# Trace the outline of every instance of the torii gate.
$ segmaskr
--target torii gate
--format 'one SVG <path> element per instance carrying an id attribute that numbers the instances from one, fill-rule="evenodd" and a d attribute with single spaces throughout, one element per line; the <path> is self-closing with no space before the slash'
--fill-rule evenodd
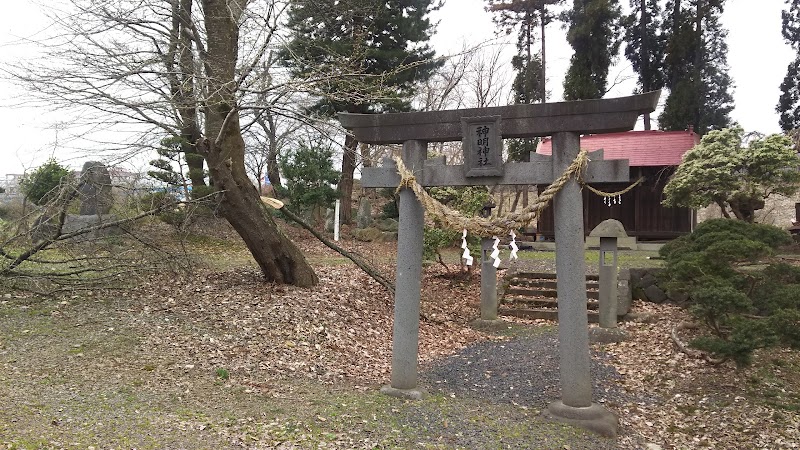
<path id="1" fill-rule="evenodd" d="M 526 104 L 498 107 L 425 112 L 381 114 L 339 113 L 340 123 L 354 134 L 356 141 L 371 144 L 403 143 L 402 161 L 422 186 L 509 185 L 549 184 L 563 173 L 580 152 L 580 134 L 617 132 L 632 130 L 639 115 L 656 110 L 660 90 L 628 97 L 541 104 Z M 555 195 L 554 202 L 561 390 L 562 400 L 553 402 L 548 409 L 549 416 L 611 436 L 617 435 L 617 417 L 592 400 L 585 275 L 583 215 L 581 188 L 573 178 Z M 386 394 L 413 399 L 422 397 L 417 378 L 421 276 L 423 245 L 424 209 L 410 188 L 401 188 L 399 195 L 399 222 L 391 383 L 381 390 Z M 534 161 L 502 164 L 502 138 L 529 138 L 538 136 L 553 136 L 552 158 L 536 157 Z M 629 182 L 628 160 L 590 161 L 585 178 L 586 182 Z M 427 142 L 460 141 L 464 142 L 465 164 L 449 166 L 437 161 L 427 161 Z M 363 168 L 362 186 L 370 188 L 398 186 L 401 179 L 394 167 Z"/>

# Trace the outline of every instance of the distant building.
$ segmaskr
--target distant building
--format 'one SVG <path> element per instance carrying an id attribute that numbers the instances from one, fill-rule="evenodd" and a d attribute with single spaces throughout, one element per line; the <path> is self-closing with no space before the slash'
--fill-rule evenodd
<path id="1" fill-rule="evenodd" d="M 16 198 L 20 195 L 19 184 L 23 176 L 22 174 L 6 174 L 4 178 L 0 181 L 0 185 L 3 189 L 3 193 L 0 196 L 6 199 Z"/>

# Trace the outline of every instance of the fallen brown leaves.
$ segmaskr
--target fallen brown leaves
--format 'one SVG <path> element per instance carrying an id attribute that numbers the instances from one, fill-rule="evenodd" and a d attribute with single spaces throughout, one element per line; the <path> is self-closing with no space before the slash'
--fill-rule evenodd
<path id="1" fill-rule="evenodd" d="M 650 400 L 638 404 L 614 405 L 620 416 L 620 423 L 663 448 L 685 449 L 690 448 L 800 448 L 800 415 L 796 409 L 781 407 L 778 403 L 771 405 L 767 401 L 772 394 L 765 391 L 765 384 L 772 383 L 784 389 L 796 389 L 799 385 L 797 371 L 800 366 L 800 357 L 796 352 L 777 350 L 763 351 L 757 354 L 753 366 L 738 370 L 730 363 L 719 365 L 709 364 L 705 359 L 690 357 L 676 348 L 670 337 L 670 331 L 682 322 L 691 319 L 686 311 L 676 306 L 648 304 L 637 302 L 633 310 L 648 317 L 643 321 L 634 321 L 620 324 L 630 338 L 625 342 L 604 345 L 603 350 L 613 355 L 615 365 L 624 377 L 622 386 L 629 391 L 649 394 Z M 785 392 L 790 401 L 792 394 Z"/>
<path id="2" fill-rule="evenodd" d="M 350 264 L 340 263 L 315 267 L 320 280 L 318 287 L 307 289 L 265 283 L 256 269 L 238 269 L 219 272 L 210 271 L 185 277 L 158 277 L 143 284 L 131 295 L 138 299 L 131 311 L 133 319 L 141 329 L 155 355 L 168 355 L 178 368 L 212 371 L 223 366 L 231 372 L 231 381 L 252 389 L 269 390 L 280 377 L 299 376 L 329 382 L 346 379 L 360 386 L 387 382 L 390 374 L 391 358 L 393 297 L 379 284 Z M 436 276 L 439 269 L 434 268 L 426 275 L 420 329 L 420 361 L 425 362 L 444 354 L 449 354 L 484 336 L 465 326 L 475 316 L 478 309 L 468 307 L 464 300 L 480 294 L 477 280 L 458 284 Z M 386 249 L 355 243 L 350 248 L 376 261 L 386 260 Z M 313 257 L 335 257 L 334 253 L 319 247 L 311 240 L 300 240 L 300 247 Z M 384 262 L 382 269 L 392 271 L 391 264 Z"/>
<path id="3" fill-rule="evenodd" d="M 157 276 L 131 293 L 127 307 L 133 324 L 140 328 L 143 341 L 161 361 L 156 371 L 202 370 L 211 373 L 222 366 L 231 372 L 228 383 L 269 395 L 280 395 L 280 379 L 294 376 L 329 383 L 344 381 L 359 388 L 373 388 L 390 380 L 393 304 L 392 296 L 371 278 L 302 232 L 293 229 L 289 232 L 308 257 L 325 264 L 314 264 L 321 282 L 315 288 L 303 289 L 264 283 L 255 268 L 203 272 L 180 278 Z M 690 316 L 676 306 L 636 303 L 633 311 L 650 319 L 621 323 L 621 327 L 629 336 L 627 342 L 602 345 L 623 377 L 622 386 L 646 401 L 608 406 L 619 414 L 623 432 L 617 444 L 622 448 L 637 448 L 637 442 L 653 442 L 664 448 L 797 448 L 800 444 L 800 417 L 797 413 L 800 359 L 796 351 L 759 352 L 752 368 L 737 370 L 729 364 L 712 365 L 677 350 L 670 338 L 670 331 Z M 464 280 L 445 278 L 441 266 L 429 266 L 424 273 L 420 333 L 420 359 L 422 363 L 453 353 L 476 340 L 492 338 L 467 327 L 478 314 L 479 290 L 478 277 Z M 350 251 L 357 251 L 390 276 L 396 249 L 390 244 L 342 243 Z"/>

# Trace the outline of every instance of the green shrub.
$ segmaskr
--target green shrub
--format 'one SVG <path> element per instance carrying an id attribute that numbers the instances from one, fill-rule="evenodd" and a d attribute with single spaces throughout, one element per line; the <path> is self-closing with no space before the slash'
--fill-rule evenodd
<path id="1" fill-rule="evenodd" d="M 67 177 L 70 176 L 70 171 L 51 157 L 49 160 L 29 174 L 24 175 L 20 182 L 20 189 L 24 196 L 33 203 L 41 206 L 54 198 L 57 194 L 58 188 Z"/>
<path id="2" fill-rule="evenodd" d="M 667 260 L 663 276 L 667 289 L 688 293 L 690 297 L 690 313 L 705 324 L 708 334 L 694 340 L 690 344 L 697 348 L 708 351 L 719 357 L 732 359 L 739 366 L 749 364 L 754 350 L 774 345 L 800 346 L 800 268 L 781 263 L 766 264 L 765 258 L 773 254 L 775 249 L 790 242 L 791 238 L 786 231 L 772 226 L 728 219 L 715 219 L 701 223 L 692 234 L 681 237 L 664 246 L 659 253 Z"/>
<path id="3" fill-rule="evenodd" d="M 489 200 L 489 193 L 485 186 L 472 186 L 468 187 L 438 187 L 430 189 L 430 195 L 450 208 L 457 210 L 467 216 L 474 216 L 478 214 Z M 460 241 L 461 231 L 445 229 L 437 225 L 433 227 L 426 226 L 424 230 L 423 253 L 425 259 L 432 260 L 437 258 L 442 262 L 441 250 L 452 246 Z M 479 253 L 479 240 L 474 236 L 467 236 L 471 254 L 475 255 Z"/>
<path id="4" fill-rule="evenodd" d="M 282 197 L 288 198 L 288 203 L 300 213 L 309 212 L 316 207 L 326 207 L 332 204 L 338 195 L 335 189 L 330 185 L 338 182 L 340 173 L 334 169 L 332 159 L 334 152 L 325 139 L 321 137 L 310 142 L 300 142 L 296 148 L 281 154 L 280 165 L 282 176 L 286 181 L 286 187 L 275 186 L 276 192 Z"/>

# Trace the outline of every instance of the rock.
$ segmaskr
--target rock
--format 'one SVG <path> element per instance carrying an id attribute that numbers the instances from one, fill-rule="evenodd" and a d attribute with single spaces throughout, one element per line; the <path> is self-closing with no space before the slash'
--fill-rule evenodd
<path id="1" fill-rule="evenodd" d="M 357 227 L 363 229 L 371 226 L 372 222 L 371 211 L 371 204 L 368 198 L 364 197 L 360 199 L 357 217 Z"/>
<path id="2" fill-rule="evenodd" d="M 383 238 L 383 232 L 379 229 L 372 227 L 367 228 L 358 228 L 351 231 L 352 234 L 355 239 L 364 242 L 372 242 L 380 240 Z"/>
<path id="3" fill-rule="evenodd" d="M 380 242 L 392 242 L 397 241 L 398 232 L 394 232 L 386 231 L 387 232 L 383 232 L 381 238 Z"/>
<path id="4" fill-rule="evenodd" d="M 390 218 L 386 218 L 375 222 L 374 226 L 382 231 L 387 232 L 398 232 L 398 221 L 394 219 Z"/>
<path id="5" fill-rule="evenodd" d="M 652 443 L 647 443 L 645 446 L 645 450 L 662 450 L 662 447 L 659 445 Z"/>
<path id="6" fill-rule="evenodd" d="M 678 303 L 683 303 L 689 300 L 689 293 L 672 292 L 668 292 L 668 298 L 672 301 Z"/>
<path id="7" fill-rule="evenodd" d="M 639 286 L 644 289 L 645 289 L 655 284 L 657 280 L 656 280 L 655 276 L 651 273 L 645 273 L 639 281 Z"/>
<path id="8" fill-rule="evenodd" d="M 632 296 L 631 291 L 628 280 L 622 279 L 618 279 L 617 296 L 617 316 L 623 316 L 629 312 L 632 302 Z"/>
<path id="9" fill-rule="evenodd" d="M 79 189 L 80 207 L 79 211 L 81 215 L 101 215 L 109 213 L 113 202 L 112 193 L 112 183 L 110 175 L 106 166 L 102 163 L 94 161 L 88 161 L 83 166 L 81 174 L 81 178 L 82 184 Z"/>
<path id="10" fill-rule="evenodd" d="M 661 303 L 668 298 L 665 292 L 655 284 L 653 284 L 644 289 L 644 293 L 649 301 L 656 303 Z"/>
<path id="11" fill-rule="evenodd" d="M 334 215 L 336 210 L 329 208 L 326 209 L 325 220 L 325 230 L 328 232 L 333 232 L 334 230 L 335 223 L 335 219 Z"/>
<path id="12" fill-rule="evenodd" d="M 604 237 L 627 238 L 627 234 L 622 223 L 614 219 L 607 219 L 599 224 L 590 232 L 589 236 L 594 237 Z"/>
<path id="13" fill-rule="evenodd" d="M 621 342 L 627 339 L 627 334 L 622 330 L 618 328 L 613 328 L 591 327 L 589 330 L 589 338 L 591 343 L 600 343 L 604 344 Z"/>
<path id="14" fill-rule="evenodd" d="M 74 215 L 70 214 L 66 216 L 62 231 L 63 234 L 71 233 L 79 230 L 118 220 L 117 216 L 111 214 L 95 215 Z M 92 231 L 74 238 L 77 241 L 83 241 L 95 239 L 103 237 L 121 234 L 122 230 L 118 227 L 114 226 Z"/>

